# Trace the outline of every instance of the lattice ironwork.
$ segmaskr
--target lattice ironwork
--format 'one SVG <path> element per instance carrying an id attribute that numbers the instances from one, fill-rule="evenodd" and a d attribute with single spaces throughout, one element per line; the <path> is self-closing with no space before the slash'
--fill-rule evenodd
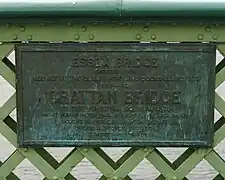
<path id="1" fill-rule="evenodd" d="M 218 175 L 214 179 L 216 180 L 225 178 L 225 162 L 221 156 L 212 148 L 199 148 L 195 149 L 189 148 L 172 163 L 158 150 L 155 148 L 150 147 L 142 148 L 130 148 L 116 163 L 100 148 L 87 148 L 74 148 L 60 163 L 48 152 L 43 148 L 29 149 L 17 148 L 4 162 L 0 162 L 0 180 L 6 179 L 9 180 L 13 180 L 20 179 L 12 172 L 26 157 L 45 177 L 45 179 L 62 180 L 70 180 L 77 179 L 69 172 L 76 166 L 86 157 L 102 174 L 100 180 L 109 179 L 107 180 L 131 179 L 128 174 L 142 161 L 146 158 L 161 174 L 161 175 L 156 178 L 157 180 L 164 179 L 174 180 L 183 179 L 187 179 L 186 177 L 191 170 L 204 159 L 216 170 L 218 171 Z M 11 97 L 0 109 L 0 133 L 15 147 L 17 147 L 17 136 L 16 123 L 9 115 L 16 107 L 16 96 L 15 92 Z M 15 88 L 15 66 L 7 60 L 6 57 L 12 50 L 14 46 L 13 42 L 3 42 L 0 46 L 0 75 L 11 85 Z M 225 137 L 225 102 L 217 92 L 215 95 L 215 109 L 223 116 L 215 123 L 214 138 L 214 143 L 213 147 L 216 147 Z M 225 58 L 216 66 L 216 88 L 225 81 Z M 218 44 L 218 50 L 225 56 L 225 44 Z M 163 29 L 159 29 L 159 34 L 162 33 Z M 174 39 L 178 40 L 178 35 Z"/>

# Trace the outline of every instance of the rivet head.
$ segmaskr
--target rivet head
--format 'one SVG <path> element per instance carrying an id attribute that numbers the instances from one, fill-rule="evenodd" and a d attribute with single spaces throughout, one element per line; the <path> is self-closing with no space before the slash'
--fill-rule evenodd
<path id="1" fill-rule="evenodd" d="M 74 39 L 77 40 L 79 40 L 80 36 L 76 34 L 75 36 L 74 34 Z"/>
<path id="2" fill-rule="evenodd" d="M 83 149 L 84 152 L 88 152 L 88 149 L 86 148 Z"/>
<path id="3" fill-rule="evenodd" d="M 211 29 L 210 27 L 206 27 L 205 29 L 208 33 L 209 31 L 210 33 Z"/>
<path id="4" fill-rule="evenodd" d="M 28 35 L 27 39 L 30 40 L 32 40 L 32 36 L 30 35 Z"/>
<path id="5" fill-rule="evenodd" d="M 30 149 L 26 148 L 25 147 L 24 152 L 28 152 L 29 150 Z"/>
<path id="6" fill-rule="evenodd" d="M 215 34 L 212 36 L 213 40 L 217 40 L 218 38 L 219 37 Z"/>
<path id="7" fill-rule="evenodd" d="M 25 31 L 25 27 L 23 26 L 19 29 L 23 32 Z"/>
<path id="8" fill-rule="evenodd" d="M 115 177 L 114 175 L 113 180 L 118 180 L 119 179 L 116 175 Z"/>
<path id="9" fill-rule="evenodd" d="M 177 180 L 177 178 L 178 177 L 174 176 L 173 175 L 172 180 Z"/>
<path id="10" fill-rule="evenodd" d="M 144 152 L 148 152 L 148 148 L 144 148 Z"/>
<path id="11" fill-rule="evenodd" d="M 95 38 L 94 35 L 90 35 L 89 38 L 89 40 L 93 40 Z"/>
<path id="12" fill-rule="evenodd" d="M 145 32 L 149 31 L 149 27 L 148 26 L 144 26 L 143 31 L 144 29 L 144 33 Z"/>
<path id="13" fill-rule="evenodd" d="M 140 40 L 142 38 L 141 34 L 137 34 L 136 37 L 137 40 Z"/>
<path id="14" fill-rule="evenodd" d="M 81 29 L 82 32 L 85 32 L 87 30 L 86 26 L 83 26 Z"/>
<path id="15" fill-rule="evenodd" d="M 52 179 L 54 180 L 58 180 L 58 177 L 57 176 L 53 176 Z"/>
<path id="16" fill-rule="evenodd" d="M 157 39 L 156 38 L 156 35 L 152 35 L 151 38 L 153 40 Z"/>
<path id="17" fill-rule="evenodd" d="M 198 36 L 198 40 L 203 40 L 204 39 L 204 35 L 203 34 L 199 34 Z"/>
<path id="18" fill-rule="evenodd" d="M 72 25 L 70 22 L 66 24 L 69 26 L 73 26 Z"/>
<path id="19" fill-rule="evenodd" d="M 18 36 L 17 35 L 13 35 L 12 39 L 13 37 L 13 40 L 17 40 L 18 38 Z"/>

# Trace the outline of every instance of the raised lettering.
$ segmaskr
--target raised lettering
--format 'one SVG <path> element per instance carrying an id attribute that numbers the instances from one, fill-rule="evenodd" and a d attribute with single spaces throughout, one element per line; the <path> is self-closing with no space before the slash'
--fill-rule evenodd
<path id="1" fill-rule="evenodd" d="M 125 91 L 125 104 L 132 104 L 133 100 L 133 96 L 132 91 Z"/>
<path id="2" fill-rule="evenodd" d="M 181 92 L 179 91 L 174 91 L 172 92 L 171 103 L 174 104 L 180 104 L 181 102 Z"/>

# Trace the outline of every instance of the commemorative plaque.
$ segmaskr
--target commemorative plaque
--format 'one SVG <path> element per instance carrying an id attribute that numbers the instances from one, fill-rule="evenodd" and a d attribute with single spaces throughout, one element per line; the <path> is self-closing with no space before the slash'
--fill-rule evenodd
<path id="1" fill-rule="evenodd" d="M 168 146 L 211 146 L 213 134 L 214 101 L 216 49 L 214 45 L 197 43 L 192 44 L 186 43 L 174 44 L 152 43 L 32 43 L 24 43 L 16 45 L 16 75 L 18 126 L 18 147 L 53 146 L 88 146 L 95 147 L 100 146 L 104 147 L 121 146 Z"/>

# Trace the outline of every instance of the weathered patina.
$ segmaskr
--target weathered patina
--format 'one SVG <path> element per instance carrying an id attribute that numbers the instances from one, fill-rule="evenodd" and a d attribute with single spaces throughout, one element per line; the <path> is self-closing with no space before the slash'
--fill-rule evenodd
<path id="1" fill-rule="evenodd" d="M 18 125 L 18 146 L 129 146 L 212 146 L 215 76 L 215 46 L 211 44 L 198 44 L 180 43 L 176 44 L 126 43 L 56 43 L 46 44 L 26 43 L 16 45 L 16 64 Z"/>

